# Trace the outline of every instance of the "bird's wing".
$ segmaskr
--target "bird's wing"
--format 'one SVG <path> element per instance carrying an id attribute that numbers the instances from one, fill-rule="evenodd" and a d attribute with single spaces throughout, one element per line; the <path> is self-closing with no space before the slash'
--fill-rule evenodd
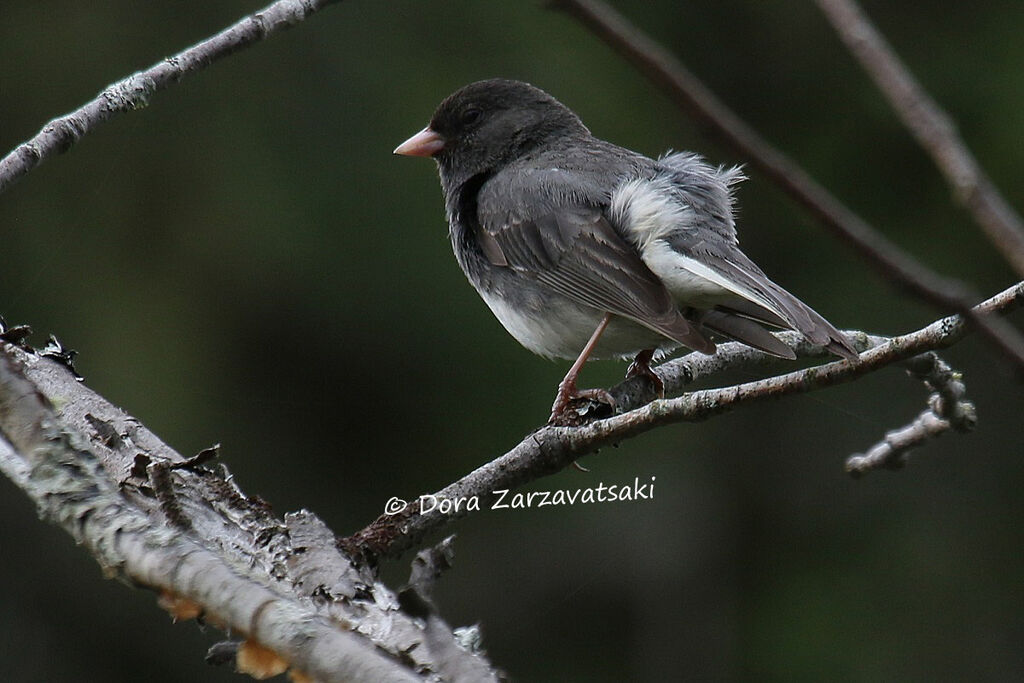
<path id="1" fill-rule="evenodd" d="M 498 225 L 480 225 L 479 241 L 482 251 L 493 265 L 510 267 L 530 276 L 554 291 L 574 301 L 633 320 L 695 350 L 712 353 L 715 345 L 685 318 L 664 285 L 644 263 L 634 249 L 619 236 L 598 208 L 584 206 L 562 208 L 532 220 L 507 220 Z"/>
<path id="2" fill-rule="evenodd" d="M 734 244 L 700 235 L 699 231 L 677 231 L 661 237 L 678 256 L 677 265 L 693 274 L 711 281 L 744 300 L 731 308 L 728 302 L 722 305 L 741 315 L 776 325 L 781 319 L 787 326 L 800 332 L 813 343 L 821 345 L 846 358 L 853 358 L 857 355 L 850 341 L 830 323 L 808 306 L 771 280 Z M 763 313 L 759 315 L 757 309 L 762 309 Z"/>

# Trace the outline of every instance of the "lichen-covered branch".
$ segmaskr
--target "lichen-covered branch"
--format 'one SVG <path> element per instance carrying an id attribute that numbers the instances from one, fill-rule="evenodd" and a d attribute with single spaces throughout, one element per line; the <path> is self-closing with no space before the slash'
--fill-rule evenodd
<path id="1" fill-rule="evenodd" d="M 434 614 L 429 627 L 400 609 L 398 598 L 365 567 L 356 566 L 335 549 L 334 536 L 313 514 L 303 511 L 277 519 L 262 500 L 247 498 L 223 468 L 207 466 L 212 452 L 185 460 L 134 419 L 86 388 L 62 363 L 0 339 L 0 469 L 35 502 L 43 518 L 64 528 L 95 557 L 107 574 L 158 592 L 161 604 L 177 618 L 199 617 L 244 639 L 235 665 L 252 674 L 289 669 L 317 681 L 381 680 L 386 681 L 452 680 L 445 672 L 472 671 L 472 680 L 495 680 L 500 676 L 481 655 L 458 646 L 462 641 Z"/>
<path id="2" fill-rule="evenodd" d="M 958 134 L 952 119 L 921 86 L 854 0 L 816 0 L 819 6 L 850 51 L 871 77 L 921 146 L 928 152 L 954 192 L 954 196 L 972 215 L 991 241 L 1020 276 L 1024 277 L 1024 223 L 1020 216 L 1000 194 Z"/>
<path id="3" fill-rule="evenodd" d="M 950 316 L 909 334 L 886 339 L 854 331 L 848 333 L 862 352 L 858 362 L 838 361 L 742 384 L 690 392 L 681 396 L 643 403 L 644 395 L 632 379 L 610 391 L 626 412 L 579 427 L 543 427 L 534 432 L 508 452 L 431 495 L 431 501 L 462 501 L 462 505 L 443 508 L 439 505 L 421 509 L 415 500 L 394 514 L 384 514 L 360 532 L 339 542 L 347 552 L 372 557 L 397 555 L 419 543 L 423 537 L 476 510 L 466 503 L 475 499 L 477 510 L 490 508 L 501 492 L 559 471 L 583 456 L 665 424 L 701 421 L 739 407 L 848 382 L 876 370 L 955 343 L 968 331 L 961 316 Z M 778 361 L 739 344 L 723 344 L 712 358 L 694 353 L 657 368 L 660 376 L 665 379 L 667 392 L 675 391 L 697 378 L 727 367 L 773 367 Z M 1004 314 L 1024 304 L 1024 282 L 1020 282 L 978 305 L 979 312 L 985 315 Z M 823 355 L 821 350 L 799 342 L 792 347 L 800 356 Z M 795 337 L 779 335 L 790 343 Z"/>
<path id="4" fill-rule="evenodd" d="M 176 83 L 186 76 L 198 71 L 223 58 L 296 24 L 322 8 L 340 0 L 278 0 L 260 11 L 245 17 L 219 33 L 197 44 L 107 87 L 91 101 L 74 111 L 51 120 L 31 139 L 21 144 L 0 161 L 0 193 L 48 158 L 67 151 L 83 136 L 116 115 L 146 106 L 153 94 Z"/>

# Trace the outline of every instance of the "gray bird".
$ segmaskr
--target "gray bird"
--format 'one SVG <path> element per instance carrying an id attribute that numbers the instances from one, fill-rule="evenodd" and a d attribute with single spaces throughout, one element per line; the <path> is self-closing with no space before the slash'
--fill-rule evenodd
<path id="1" fill-rule="evenodd" d="M 587 358 L 634 358 L 626 376 L 647 375 L 661 394 L 662 384 L 648 363 L 681 345 L 711 355 L 715 350 L 712 334 L 735 339 L 769 354 L 794 359 L 794 352 L 759 324 L 799 331 L 809 340 L 851 361 L 858 356 L 849 340 L 821 316 L 771 280 L 739 248 L 735 227 L 732 188 L 744 178 L 739 169 L 714 167 L 691 153 L 670 153 L 656 160 L 593 137 L 576 114 L 539 88 L 518 81 L 495 79 L 473 83 L 453 93 L 440 104 L 427 127 L 400 145 L 394 154 L 433 157 L 438 165 L 454 253 L 467 278 L 508 332 L 526 348 L 545 357 L 577 359 L 557 390 L 550 423 L 567 423 L 570 403 L 579 396 L 611 401 L 604 390 L 577 390 L 576 379 Z"/>

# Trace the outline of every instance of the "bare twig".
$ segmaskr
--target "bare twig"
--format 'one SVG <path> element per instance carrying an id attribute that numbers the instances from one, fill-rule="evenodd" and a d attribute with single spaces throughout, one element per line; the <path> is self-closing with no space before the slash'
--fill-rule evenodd
<path id="1" fill-rule="evenodd" d="M 1024 372 L 1024 338 L 1003 321 L 985 316 L 972 307 L 972 298 L 962 284 L 934 273 L 886 238 L 837 199 L 796 164 L 772 146 L 719 100 L 707 87 L 672 55 L 600 0 L 551 0 L 552 5 L 567 12 L 621 54 L 670 96 L 677 105 L 764 173 L 834 234 L 856 250 L 886 278 L 942 310 L 961 314 L 979 329 L 980 334 Z"/>
<path id="2" fill-rule="evenodd" d="M 860 476 L 874 469 L 899 469 L 906 463 L 910 451 L 952 429 L 962 432 L 973 431 L 977 421 L 975 407 L 970 401 L 964 400 L 965 388 L 959 374 L 954 371 L 934 353 L 926 353 L 911 359 L 907 363 L 909 373 L 934 390 L 928 401 L 928 409 L 919 414 L 911 423 L 901 428 L 886 433 L 884 439 L 863 454 L 855 454 L 846 460 L 846 469 L 852 476 Z"/>
<path id="3" fill-rule="evenodd" d="M 906 364 L 911 375 L 925 384 L 933 392 L 929 400 L 930 407 L 938 416 L 950 422 L 955 431 L 966 432 L 972 431 L 976 425 L 976 413 L 972 402 L 964 400 L 966 388 L 959 373 L 954 370 L 934 353 L 927 353 L 912 359 Z"/>
<path id="4" fill-rule="evenodd" d="M 153 94 L 176 83 L 189 74 L 202 70 L 216 61 L 294 25 L 326 6 L 339 0 L 278 0 L 260 11 L 245 17 L 219 33 L 142 71 L 136 73 L 107 87 L 93 100 L 76 110 L 49 122 L 31 139 L 21 144 L 0 161 L 0 194 L 21 177 L 50 157 L 67 151 L 84 135 L 115 115 L 145 107 Z"/>
<path id="5" fill-rule="evenodd" d="M 581 457 L 664 424 L 700 421 L 743 405 L 751 404 L 848 382 L 873 371 L 932 350 L 945 348 L 959 340 L 968 329 L 960 316 L 951 316 L 937 321 L 917 331 L 889 339 L 862 353 L 858 362 L 840 361 L 734 386 L 690 392 L 677 398 L 656 400 L 619 415 L 576 428 L 544 427 L 529 435 L 513 449 L 428 497 L 427 502 L 451 501 L 450 507 L 422 505 L 415 501 L 382 516 L 360 532 L 339 542 L 346 551 L 371 557 L 397 555 L 418 543 L 424 536 L 473 511 L 487 509 L 498 497 L 497 491 L 510 490 L 528 482 L 559 471 Z M 658 373 L 667 380 L 667 391 L 692 381 L 703 362 L 703 355 L 695 353 L 666 365 L 671 371 Z M 1024 282 L 1018 283 L 978 305 L 981 314 L 1005 313 L 1024 304 Z M 743 359 L 736 363 L 754 363 L 757 356 L 771 364 L 775 361 L 739 344 L 722 344 L 716 354 Z M 620 386 L 610 392 L 629 406 L 641 396 L 633 391 L 623 391 Z M 859 348 L 874 345 L 879 338 L 856 332 L 850 333 Z M 800 355 L 824 355 L 819 347 L 795 345 Z"/>
<path id="6" fill-rule="evenodd" d="M 951 187 L 958 202 L 967 208 L 995 246 L 1020 275 L 1024 277 L 1024 222 L 994 186 L 958 134 L 952 119 L 921 86 L 854 0 L 816 0 L 819 6 L 848 48 L 872 78 L 922 147 L 929 153 Z"/>
<path id="7" fill-rule="evenodd" d="M 886 433 L 884 439 L 863 454 L 856 454 L 849 457 L 846 462 L 846 471 L 856 478 L 874 469 L 899 469 L 903 467 L 911 450 L 944 433 L 950 429 L 950 423 L 940 417 L 930 409 L 923 411 L 908 425 Z"/>

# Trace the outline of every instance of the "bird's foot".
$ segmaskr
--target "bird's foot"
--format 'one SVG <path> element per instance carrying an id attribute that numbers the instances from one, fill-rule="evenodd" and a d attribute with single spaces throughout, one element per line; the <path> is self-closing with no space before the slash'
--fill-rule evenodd
<path id="1" fill-rule="evenodd" d="M 651 369 L 650 364 L 653 358 L 654 349 L 650 349 L 639 352 L 636 357 L 629 367 L 626 374 L 626 379 L 630 379 L 634 377 L 645 377 L 652 385 L 658 398 L 664 398 L 665 394 L 664 383 L 658 374 Z"/>
<path id="2" fill-rule="evenodd" d="M 590 420 L 609 416 L 614 412 L 616 403 L 611 394 L 604 389 L 578 389 L 574 382 L 563 381 L 560 385 L 553 405 L 551 415 L 547 424 L 553 426 L 578 426 Z"/>

